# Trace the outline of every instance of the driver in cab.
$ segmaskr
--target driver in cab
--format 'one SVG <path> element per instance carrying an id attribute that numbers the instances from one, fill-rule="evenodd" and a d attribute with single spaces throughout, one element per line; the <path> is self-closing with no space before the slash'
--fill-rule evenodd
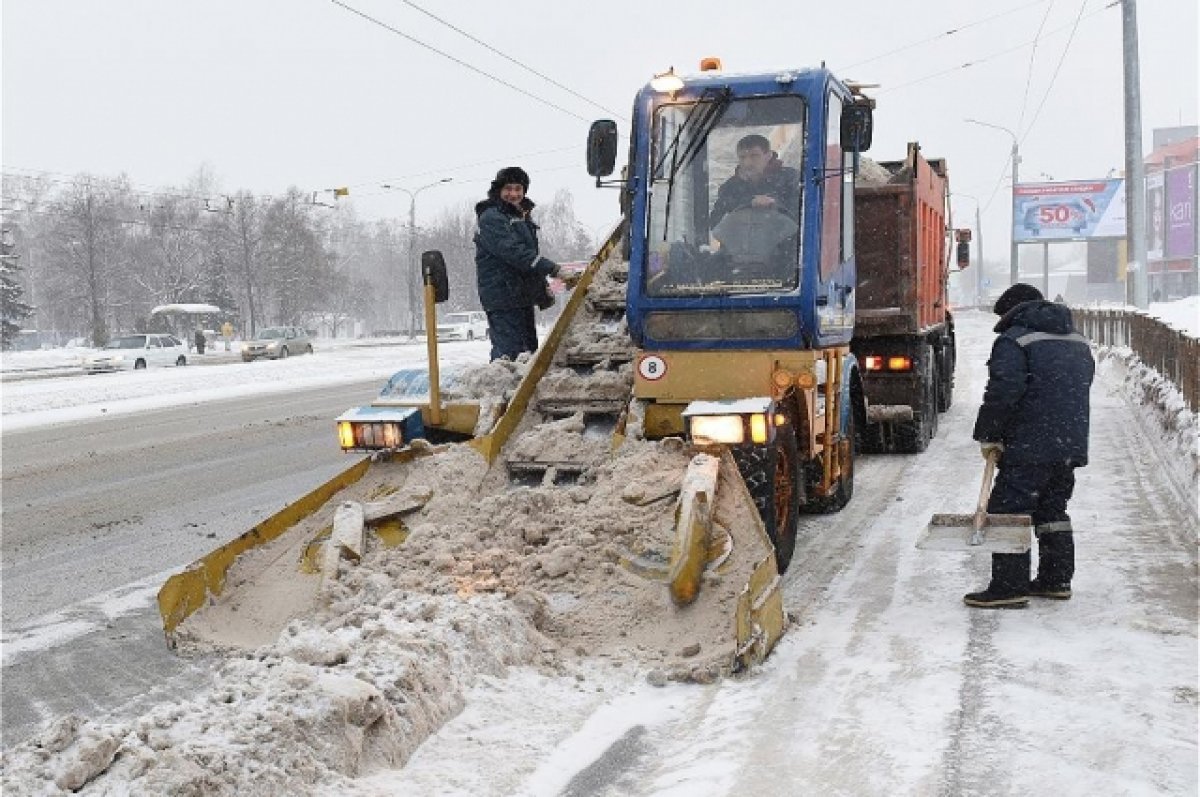
<path id="1" fill-rule="evenodd" d="M 773 209 L 798 222 L 800 176 L 798 170 L 785 166 L 771 147 L 767 138 L 758 134 L 750 134 L 740 139 L 736 146 L 738 162 L 734 175 L 721 185 L 710 215 L 710 228 L 715 228 L 727 214 L 744 208 Z"/>

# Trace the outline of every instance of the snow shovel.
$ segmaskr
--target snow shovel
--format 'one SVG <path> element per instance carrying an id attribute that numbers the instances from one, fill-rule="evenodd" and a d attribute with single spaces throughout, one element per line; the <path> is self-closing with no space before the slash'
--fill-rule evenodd
<path id="1" fill-rule="evenodd" d="M 915 546 L 925 550 L 1001 553 L 1023 553 L 1031 548 L 1031 516 L 1020 514 L 987 514 L 986 505 L 991 488 L 996 462 L 996 452 L 990 452 L 987 458 L 977 508 L 973 515 L 959 514 L 935 514 Z"/>

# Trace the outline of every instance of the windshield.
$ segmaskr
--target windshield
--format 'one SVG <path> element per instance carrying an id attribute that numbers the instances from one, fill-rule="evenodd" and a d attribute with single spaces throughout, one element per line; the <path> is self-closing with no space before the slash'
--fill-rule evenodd
<path id="1" fill-rule="evenodd" d="M 260 339 L 280 339 L 285 337 L 285 330 L 282 328 L 268 328 L 263 330 L 259 336 Z"/>
<path id="2" fill-rule="evenodd" d="M 469 323 L 470 319 L 467 314 L 448 314 L 445 318 L 445 323 L 452 324 L 464 324 Z"/>
<path id="3" fill-rule="evenodd" d="M 648 296 L 716 295 L 791 291 L 799 284 L 799 223 L 802 201 L 802 171 L 805 130 L 805 105 L 798 96 L 736 99 L 710 117 L 716 121 L 704 139 L 704 125 L 696 122 L 695 104 L 662 105 L 656 110 L 652 159 L 655 167 L 649 200 L 649 230 L 645 291 Z M 675 158 L 677 150 L 687 156 Z"/>
<path id="4" fill-rule="evenodd" d="M 128 336 L 115 339 L 109 342 L 105 347 L 107 349 L 144 349 L 146 340 L 145 336 L 137 335 L 135 336 Z"/>

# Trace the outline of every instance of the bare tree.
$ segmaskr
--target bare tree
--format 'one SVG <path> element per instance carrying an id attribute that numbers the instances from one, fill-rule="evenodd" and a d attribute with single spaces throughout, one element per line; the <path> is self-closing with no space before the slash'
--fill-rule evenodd
<path id="1" fill-rule="evenodd" d="M 269 279 L 269 293 L 275 316 L 280 323 L 299 323 L 303 315 L 319 306 L 322 288 L 327 284 L 322 278 L 322 274 L 330 269 L 330 258 L 320 242 L 315 222 L 308 215 L 307 203 L 299 190 L 293 187 L 282 197 L 271 202 L 265 214 L 263 224 L 263 264 Z"/>
<path id="2" fill-rule="evenodd" d="M 245 331 L 250 337 L 256 333 L 260 318 L 260 265 L 262 252 L 264 207 L 253 194 L 243 191 L 234 196 L 226 212 L 219 213 L 209 222 L 214 232 L 216 252 L 211 256 L 228 264 L 228 271 L 231 281 L 241 292 L 240 301 L 248 327 Z"/>
<path id="3" fill-rule="evenodd" d="M 167 195 L 159 197 L 144 226 L 139 227 L 136 236 L 133 281 L 150 301 L 161 304 L 197 300 L 201 282 L 200 265 L 202 261 L 204 242 L 203 230 L 200 226 L 200 210 L 196 200 Z"/>
<path id="4" fill-rule="evenodd" d="M 57 292 L 84 313 L 94 345 L 104 345 L 109 335 L 110 305 L 120 293 L 113 290 L 120 263 L 120 251 L 123 241 L 122 210 L 129 191 L 123 182 L 98 180 L 85 175 L 75 180 L 58 198 L 51 210 L 55 220 L 49 234 L 49 270 Z"/>

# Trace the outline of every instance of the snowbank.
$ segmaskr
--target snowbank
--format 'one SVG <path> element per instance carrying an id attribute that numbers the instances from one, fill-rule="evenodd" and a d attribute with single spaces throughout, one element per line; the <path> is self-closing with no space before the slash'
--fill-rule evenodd
<path id="1" fill-rule="evenodd" d="M 1098 365 L 1102 372 L 1121 385 L 1125 398 L 1136 410 L 1135 414 L 1148 440 L 1158 447 L 1164 464 L 1164 474 L 1176 493 L 1191 511 L 1194 519 L 1200 519 L 1200 433 L 1195 413 L 1189 410 L 1178 388 L 1155 370 L 1147 366 L 1127 347 L 1100 347 L 1098 354 Z M 1196 529 L 1193 525 L 1191 537 L 1196 539 Z"/>

